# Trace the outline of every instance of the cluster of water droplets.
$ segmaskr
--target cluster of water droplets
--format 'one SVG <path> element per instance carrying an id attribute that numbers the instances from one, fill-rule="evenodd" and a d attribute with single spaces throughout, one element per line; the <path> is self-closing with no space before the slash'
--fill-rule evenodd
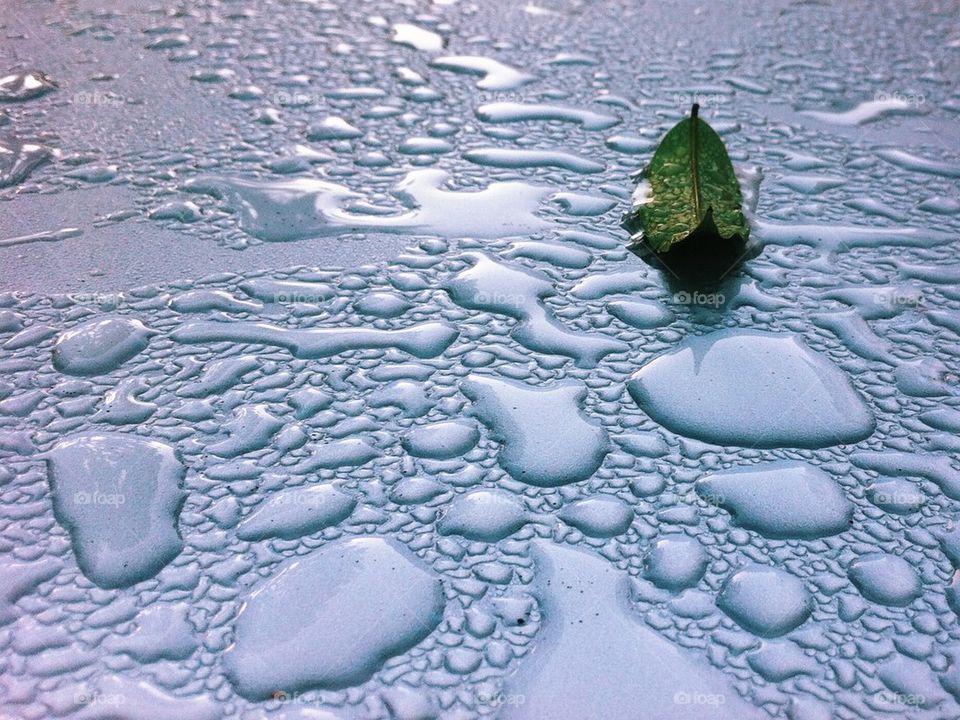
<path id="1" fill-rule="evenodd" d="M 674 47 L 647 16 L 648 37 L 625 49 L 622 29 L 639 22 L 635 6 L 588 20 L 585 6 L 490 9 L 464 3 L 385 12 L 370 5 L 207 3 L 199 10 L 33 13 L 38 33 L 89 51 L 91 67 L 14 68 L 0 80 L 0 183 L 4 210 L 0 356 L 0 646 L 4 651 L 0 706 L 11 717 L 342 718 L 633 717 L 639 707 L 656 717 L 956 717 L 959 691 L 956 567 L 960 562 L 958 441 L 957 158 L 932 131 L 904 149 L 897 143 L 960 108 L 942 76 L 928 70 L 922 99 L 864 71 L 873 97 L 846 84 L 865 61 L 808 30 L 819 8 L 798 6 L 754 19 L 781 44 Z M 702 102 L 752 186 L 766 173 L 752 228 L 764 253 L 708 293 L 679 292 L 627 252 L 616 222 L 631 193 L 626 179 L 693 99 Z M 907 33 L 876 62 L 915 66 Z M 835 62 L 785 58 L 783 47 L 828 50 Z M 123 63 L 145 55 L 155 75 L 136 78 Z M 917 18 L 892 7 L 883 22 Z"/>

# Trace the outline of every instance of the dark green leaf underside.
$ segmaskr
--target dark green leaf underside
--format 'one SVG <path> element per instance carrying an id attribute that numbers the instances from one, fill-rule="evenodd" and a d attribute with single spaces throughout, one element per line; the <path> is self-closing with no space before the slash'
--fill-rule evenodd
<path id="1" fill-rule="evenodd" d="M 663 139 L 643 176 L 650 185 L 650 196 L 647 202 L 634 209 L 625 219 L 625 227 L 632 233 L 642 230 L 644 241 L 657 253 L 665 252 L 689 236 L 711 215 L 718 232 L 724 238 L 739 237 L 745 243 L 749 233 L 749 226 L 742 212 L 742 197 L 739 184 L 722 140 L 709 125 L 698 117 L 695 109 L 692 116 L 683 120 L 671 129 Z"/>

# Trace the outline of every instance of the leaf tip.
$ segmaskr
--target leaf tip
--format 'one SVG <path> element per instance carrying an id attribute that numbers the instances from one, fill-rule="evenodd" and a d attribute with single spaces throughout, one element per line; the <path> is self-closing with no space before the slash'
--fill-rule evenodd
<path id="1" fill-rule="evenodd" d="M 698 119 L 699 105 L 698 103 L 694 103 L 692 104 L 691 113 L 691 119 Z"/>

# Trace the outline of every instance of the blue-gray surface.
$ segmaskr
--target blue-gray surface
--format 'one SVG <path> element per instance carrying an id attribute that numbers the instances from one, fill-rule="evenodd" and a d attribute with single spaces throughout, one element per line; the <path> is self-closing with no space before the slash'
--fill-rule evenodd
<path id="1" fill-rule="evenodd" d="M 956 2 L 837 4 L 806 2 L 647 3 L 276 1 L 0 3 L 0 678 L 0 719 L 314 720 L 791 718 L 960 718 L 960 521 L 960 263 L 959 26 Z M 631 200 L 629 176 L 694 101 L 725 139 L 751 202 L 750 221 L 761 254 L 716 287 L 681 291 L 626 250 L 618 219 Z"/>

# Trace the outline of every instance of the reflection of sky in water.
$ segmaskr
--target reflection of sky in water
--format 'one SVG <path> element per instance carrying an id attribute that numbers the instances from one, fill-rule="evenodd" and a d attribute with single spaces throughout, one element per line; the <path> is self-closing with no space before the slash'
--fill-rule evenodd
<path id="1" fill-rule="evenodd" d="M 957 304 L 958 170 L 954 38 L 936 13 L 892 3 L 880 7 L 477 4 L 461 1 L 418 6 L 235 3 L 165 12 L 123 1 L 106 13 L 71 7 L 21 6 L 8 19 L 0 60 L 0 606 L 5 664 L 0 686 L 2 717 L 296 718 L 663 717 L 951 717 L 957 714 L 957 501 L 960 497 Z M 742 184 L 759 254 L 718 286 L 679 290 L 629 252 L 619 222 L 635 189 L 630 178 L 694 101 L 725 140 Z"/>

